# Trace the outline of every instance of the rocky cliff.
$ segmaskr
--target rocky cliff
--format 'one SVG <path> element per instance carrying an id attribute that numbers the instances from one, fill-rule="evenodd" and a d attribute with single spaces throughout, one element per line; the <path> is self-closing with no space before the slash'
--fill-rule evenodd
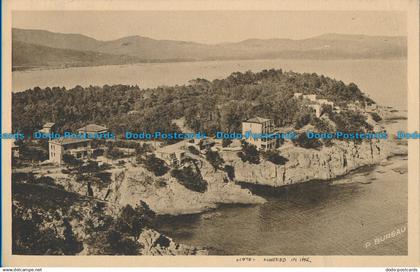
<path id="1" fill-rule="evenodd" d="M 190 190 L 178 183 L 174 177 L 171 177 L 170 173 L 160 177 L 156 177 L 152 173 L 141 167 L 126 169 L 114 174 L 114 182 L 111 186 L 111 191 L 108 200 L 122 205 L 135 205 L 140 199 L 146 202 L 150 207 L 154 211 L 158 214 L 170 214 L 172 215 L 197 213 L 211 209 L 216 208 L 218 204 L 260 204 L 266 202 L 263 198 L 252 194 L 249 190 L 242 188 L 234 182 L 229 180 L 225 172 L 219 170 L 215 170 L 205 161 L 201 161 L 200 170 L 202 175 L 207 182 L 207 190 L 203 193 Z"/>
<path id="2" fill-rule="evenodd" d="M 336 141 L 332 147 L 324 147 L 319 150 L 302 148 L 287 144 L 280 148 L 280 154 L 289 160 L 283 165 L 277 165 L 263 159 L 259 164 L 253 164 L 242 162 L 235 152 L 220 152 L 224 159 L 226 164 L 234 167 L 235 181 L 230 180 L 224 171 L 216 170 L 203 158 L 199 158 L 199 171 L 208 184 L 206 192 L 196 192 L 188 189 L 179 183 L 169 172 L 159 178 L 140 165 L 129 165 L 112 171 L 112 182 L 107 186 L 98 186 L 90 185 L 94 198 L 106 201 L 121 207 L 127 205 L 135 206 L 141 200 L 147 203 L 153 211 L 159 214 L 168 214 L 173 215 L 197 213 L 215 208 L 220 204 L 260 204 L 265 202 L 264 198 L 253 194 L 247 189 L 242 188 L 234 181 L 278 187 L 305 182 L 312 180 L 328 180 L 342 176 L 360 167 L 377 164 L 391 156 L 396 155 L 406 154 L 406 146 L 397 146 L 394 142 L 387 140 L 375 140 L 356 143 L 351 141 Z M 88 195 L 88 187 L 74 181 L 71 177 L 61 178 L 55 177 L 56 181 L 68 190 L 84 195 Z"/>
<path id="3" fill-rule="evenodd" d="M 376 140 L 372 141 L 364 141 L 360 143 L 356 143 L 351 141 L 337 141 L 332 147 L 325 147 L 320 150 L 302 148 L 294 146 L 286 146 L 280 149 L 280 154 L 289 160 L 285 165 L 276 165 L 268 161 L 263 161 L 259 164 L 249 164 L 236 159 L 230 159 L 227 163 L 231 164 L 235 169 L 235 176 L 237 181 L 255 184 L 267 185 L 277 187 L 304 182 L 312 180 L 326 180 L 335 178 L 346 174 L 360 167 L 377 164 L 383 160 L 393 155 L 397 155 L 403 153 L 402 147 L 397 147 L 392 141 L 384 140 Z"/>
<path id="4" fill-rule="evenodd" d="M 145 201 L 156 214 L 168 214 L 173 215 L 197 213 L 215 208 L 220 204 L 260 204 L 265 202 L 264 198 L 254 195 L 247 189 L 241 188 L 241 186 L 230 180 L 225 172 L 221 170 L 215 170 L 204 158 L 196 157 L 198 164 L 197 168 L 203 178 L 207 183 L 207 189 L 203 192 L 198 192 L 188 189 L 179 183 L 169 172 L 162 176 L 157 176 L 143 167 L 143 165 L 133 165 L 127 163 L 124 167 L 111 170 L 111 181 L 106 187 L 101 184 L 78 182 L 73 175 L 64 175 L 60 173 L 57 175 L 49 174 L 56 182 L 62 186 L 68 191 L 77 193 L 81 195 L 89 195 L 89 190 L 93 198 L 105 201 L 121 207 L 128 205 L 134 206 L 138 204 L 140 200 Z"/>

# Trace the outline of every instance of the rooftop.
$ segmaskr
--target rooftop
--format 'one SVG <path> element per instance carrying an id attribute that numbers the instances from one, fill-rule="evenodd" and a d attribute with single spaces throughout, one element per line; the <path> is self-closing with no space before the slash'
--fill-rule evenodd
<path id="1" fill-rule="evenodd" d="M 44 124 L 43 127 L 44 128 L 50 128 L 54 126 L 55 124 L 56 123 L 48 122 Z"/>
<path id="2" fill-rule="evenodd" d="M 87 125 L 78 129 L 78 131 L 95 132 L 100 132 L 108 129 L 106 127 L 94 124 L 90 124 L 88 125 Z"/>
<path id="3" fill-rule="evenodd" d="M 50 142 L 61 145 L 65 145 L 79 143 L 91 141 L 91 139 L 81 138 L 82 139 L 76 138 L 66 138 L 62 137 L 50 141 Z"/>
<path id="4" fill-rule="evenodd" d="M 256 123 L 264 123 L 270 121 L 270 119 L 268 119 L 260 117 L 253 117 L 255 118 L 251 118 L 245 121 L 245 122 Z"/>
<path id="5" fill-rule="evenodd" d="M 157 152 L 164 153 L 174 153 L 179 151 L 183 151 L 181 149 L 186 145 L 186 141 L 184 140 L 185 141 L 181 141 L 174 144 L 164 146 L 158 149 Z"/>

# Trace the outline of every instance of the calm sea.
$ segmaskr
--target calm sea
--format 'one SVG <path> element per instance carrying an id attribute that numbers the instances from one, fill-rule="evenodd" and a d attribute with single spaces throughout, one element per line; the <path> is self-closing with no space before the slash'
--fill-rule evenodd
<path id="1" fill-rule="evenodd" d="M 391 164 L 363 170 L 331 183 L 310 183 L 269 193 L 259 190 L 259 194 L 265 196 L 268 202 L 262 205 L 251 206 L 229 205 L 205 214 L 170 217 L 162 217 L 155 228 L 171 237 L 178 242 L 192 245 L 209 247 L 211 254 L 222 255 L 407 255 L 407 174 L 400 174 L 391 169 L 398 168 L 404 169 L 408 166 L 404 157 L 390 160 Z M 385 238 L 394 231 L 400 234 L 390 238 Z"/>

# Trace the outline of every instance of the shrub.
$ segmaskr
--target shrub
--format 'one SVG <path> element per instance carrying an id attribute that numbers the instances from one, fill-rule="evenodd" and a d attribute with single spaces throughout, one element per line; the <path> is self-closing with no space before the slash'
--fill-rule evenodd
<path id="1" fill-rule="evenodd" d="M 299 111 L 295 114 L 294 119 L 294 128 L 296 129 L 300 129 L 310 123 L 312 118 L 314 117 L 314 115 L 311 108 L 305 107 L 301 107 Z"/>
<path id="2" fill-rule="evenodd" d="M 276 151 L 272 150 L 270 150 L 263 153 L 263 157 L 267 160 L 277 165 L 284 165 L 288 160 L 288 159 L 282 156 Z"/>
<path id="3" fill-rule="evenodd" d="M 259 152 L 256 147 L 256 146 L 243 141 L 242 144 L 242 151 L 240 152 L 238 152 L 238 156 L 240 157 L 243 162 L 248 162 L 252 164 L 259 164 L 260 162 Z"/>
<path id="4" fill-rule="evenodd" d="M 101 182 L 105 184 L 109 184 L 111 181 L 111 176 L 112 174 L 108 172 L 97 172 L 96 174 L 95 172 L 95 177 L 96 177 L 101 180 Z"/>
<path id="5" fill-rule="evenodd" d="M 204 193 L 207 189 L 207 182 L 202 178 L 201 173 L 193 171 L 192 165 L 181 169 L 174 169 L 171 171 L 171 175 L 175 178 L 176 178 L 178 182 L 188 189 L 194 191 Z"/>
<path id="6" fill-rule="evenodd" d="M 139 245 L 136 241 L 127 236 L 111 227 L 111 229 L 107 232 L 105 237 L 106 243 L 107 246 L 105 250 L 111 254 L 120 255 L 138 255 Z"/>
<path id="7" fill-rule="evenodd" d="M 234 180 L 235 178 L 235 170 L 233 166 L 229 165 L 225 165 L 224 169 L 228 176 L 230 180 Z"/>
<path id="8" fill-rule="evenodd" d="M 314 127 L 315 128 L 315 132 L 323 133 L 326 132 L 333 132 L 333 128 L 332 127 L 329 123 L 329 122 L 323 119 L 317 118 L 313 118 L 311 121 L 311 123 Z"/>
<path id="9" fill-rule="evenodd" d="M 102 156 L 104 154 L 104 150 L 102 149 L 96 149 L 92 152 L 92 156 L 95 158 L 99 156 Z"/>
<path id="10" fill-rule="evenodd" d="M 222 143 L 222 147 L 228 147 L 232 142 L 232 140 L 230 139 L 223 138 Z"/>
<path id="11" fill-rule="evenodd" d="M 372 118 L 375 122 L 380 122 L 382 119 L 380 115 L 375 112 L 371 112 L 370 114 Z"/>
<path id="12" fill-rule="evenodd" d="M 166 181 L 162 179 L 157 179 L 159 180 L 155 180 L 154 184 L 156 188 L 160 188 L 168 186 L 167 185 Z"/>
<path id="13" fill-rule="evenodd" d="M 22 160 L 37 161 L 43 161 L 48 159 L 49 158 L 48 151 L 48 145 L 46 149 L 44 146 L 34 145 L 28 144 L 26 143 L 21 145 L 20 150 L 20 157 Z"/>
<path id="14" fill-rule="evenodd" d="M 330 105 L 325 105 L 325 104 L 321 106 L 321 115 L 326 114 L 330 115 L 331 114 L 333 113 L 333 107 Z"/>
<path id="15" fill-rule="evenodd" d="M 43 176 L 38 178 L 35 180 L 35 183 L 48 185 L 51 186 L 55 186 L 56 184 L 55 185 L 55 180 L 51 177 L 47 176 Z"/>
<path id="16" fill-rule="evenodd" d="M 125 157 L 124 156 L 124 152 L 123 152 L 120 150 L 114 148 L 110 148 L 110 150 L 109 148 L 105 155 L 106 157 L 113 160 L 117 159 Z"/>
<path id="17" fill-rule="evenodd" d="M 72 166 L 80 166 L 82 163 L 82 161 L 75 158 L 73 155 L 69 154 L 64 154 L 63 157 L 63 162 Z"/>
<path id="18" fill-rule="evenodd" d="M 80 173 L 88 173 L 97 172 L 99 169 L 98 163 L 95 161 L 88 161 L 88 162 L 80 167 L 79 170 Z"/>
<path id="19" fill-rule="evenodd" d="M 12 173 L 12 181 L 15 182 L 24 182 L 33 183 L 35 179 L 35 177 L 33 173 Z"/>
<path id="20" fill-rule="evenodd" d="M 309 149 L 310 148 L 317 149 L 321 147 L 322 145 L 322 143 L 317 139 L 309 139 L 306 134 L 307 133 L 302 133 L 296 138 L 298 139 L 294 139 L 293 142 L 296 146 L 298 146 Z"/>
<path id="21" fill-rule="evenodd" d="M 355 111 L 342 111 L 342 112 L 334 114 L 331 116 L 331 120 L 335 122 L 337 131 L 348 132 L 363 132 L 367 130 L 372 130 L 372 126 L 366 122 L 366 117 L 360 113 Z"/>
<path id="22" fill-rule="evenodd" d="M 82 243 L 77 240 L 74 234 L 71 226 L 66 218 L 62 218 L 62 220 L 58 220 L 53 224 L 64 230 L 61 236 L 56 227 L 52 226 L 50 222 L 46 218 L 49 214 L 43 210 L 37 209 L 31 206 L 32 211 L 30 212 L 31 216 L 24 216 L 24 214 L 28 212 L 28 208 L 21 209 L 13 204 L 12 207 L 12 223 L 14 227 L 12 234 L 12 248 L 13 254 L 24 255 L 74 255 L 80 252 L 83 248 Z"/>
<path id="23" fill-rule="evenodd" d="M 191 154 L 195 155 L 199 155 L 201 153 L 193 146 L 188 146 L 188 149 Z"/>
<path id="24" fill-rule="evenodd" d="M 206 158 L 213 167 L 215 170 L 220 168 L 221 166 L 224 162 L 223 158 L 221 157 L 217 151 L 215 151 L 209 150 L 206 154 Z"/>
<path id="25" fill-rule="evenodd" d="M 63 169 L 60 171 L 64 174 L 70 174 L 71 172 L 71 171 L 67 169 Z"/>
<path id="26" fill-rule="evenodd" d="M 115 219 L 109 216 L 103 215 L 99 216 L 101 224 L 93 224 L 92 220 L 88 220 L 86 223 L 87 227 L 87 233 L 89 238 L 87 242 L 90 244 L 93 249 L 95 254 L 106 255 L 138 255 L 139 253 L 140 244 L 136 241 L 139 235 L 145 227 L 150 227 L 155 217 L 155 214 L 144 201 L 140 201 L 140 204 L 133 208 L 132 206 L 128 205 L 122 208 Z M 101 214 L 103 212 L 97 212 Z"/>
<path id="27" fill-rule="evenodd" d="M 169 169 L 169 168 L 164 161 L 158 158 L 153 154 L 149 155 L 147 155 L 146 158 L 138 157 L 137 160 L 140 163 L 144 164 L 145 168 L 149 171 L 154 173 L 157 176 L 161 176 L 167 173 Z"/>
<path id="28" fill-rule="evenodd" d="M 126 233 L 134 237 L 137 237 L 145 226 L 150 226 L 155 216 L 155 214 L 149 207 L 145 202 L 141 201 L 134 209 L 131 205 L 127 205 L 121 209 L 119 216 L 116 221 L 116 227 L 118 231 Z"/>

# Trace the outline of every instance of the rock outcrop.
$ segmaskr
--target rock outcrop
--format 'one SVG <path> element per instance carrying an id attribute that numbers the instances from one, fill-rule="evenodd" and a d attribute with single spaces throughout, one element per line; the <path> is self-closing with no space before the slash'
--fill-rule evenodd
<path id="1" fill-rule="evenodd" d="M 170 238 L 154 230 L 150 229 L 143 230 L 138 239 L 138 243 L 141 245 L 140 254 L 143 255 L 151 255 L 155 256 L 164 255 L 208 255 L 208 251 L 205 249 L 176 243 Z"/>
<path id="2" fill-rule="evenodd" d="M 219 170 L 215 170 L 204 160 L 200 166 L 200 170 L 202 175 L 208 184 L 206 191 L 202 193 L 193 191 L 186 188 L 168 173 L 161 177 L 157 177 L 142 167 L 137 167 L 125 170 L 114 175 L 114 180 L 108 200 L 123 206 L 128 204 L 133 205 L 137 204 L 140 199 L 146 202 L 150 207 L 154 211 L 158 214 L 168 214 L 173 215 L 197 213 L 216 208 L 218 204 L 260 204 L 265 202 L 264 198 L 252 194 L 248 189 L 244 189 L 228 179 L 225 172 Z"/>
<path id="3" fill-rule="evenodd" d="M 356 143 L 351 141 L 338 141 L 331 147 L 325 147 L 320 150 L 308 149 L 292 146 L 286 147 L 280 150 L 281 155 L 287 158 L 288 162 L 284 165 L 276 165 L 267 161 L 263 161 L 259 164 L 253 164 L 245 163 L 240 160 L 232 160 L 226 163 L 233 165 L 235 172 L 236 180 L 248 183 L 266 185 L 277 187 L 304 182 L 312 180 L 326 180 L 336 178 L 363 166 L 374 165 L 393 155 L 398 155 L 402 154 L 399 146 L 397 154 L 394 151 L 395 145 L 391 141 L 383 140 L 374 140 L 372 141 L 364 141 L 360 143 Z"/>

